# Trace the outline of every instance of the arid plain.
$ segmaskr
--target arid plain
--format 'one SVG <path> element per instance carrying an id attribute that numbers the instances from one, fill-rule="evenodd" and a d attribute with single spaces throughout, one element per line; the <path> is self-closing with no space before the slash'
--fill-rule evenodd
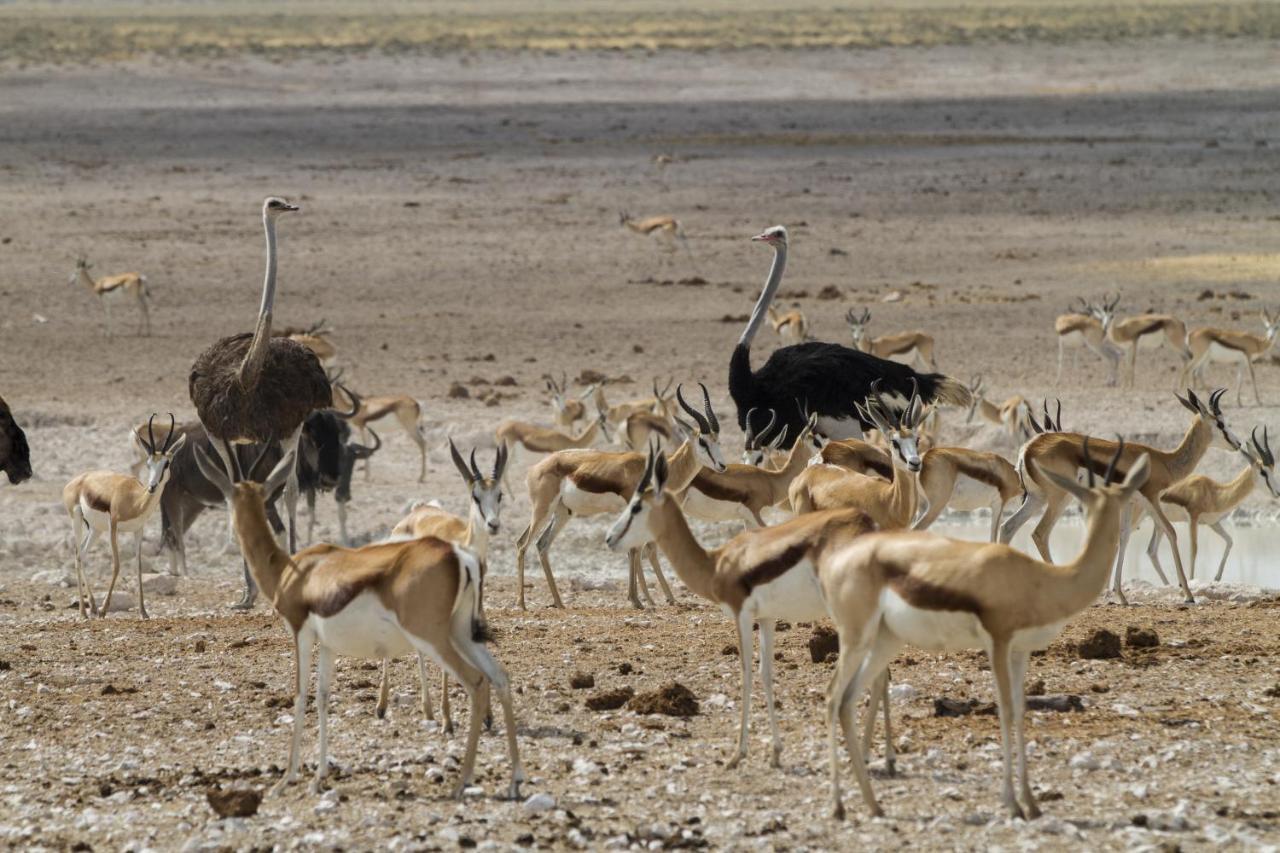
<path id="1" fill-rule="evenodd" d="M 1102 603 L 1085 612 L 1031 669 L 1048 693 L 1082 696 L 1083 711 L 1030 714 L 1032 776 L 1047 816 L 1029 824 L 1004 819 L 998 803 L 999 739 L 995 716 L 935 717 L 935 698 L 991 700 L 990 675 L 981 656 L 912 653 L 895 667 L 899 775 L 873 777 L 888 818 L 868 820 L 844 766 L 849 822 L 829 820 L 823 696 L 832 665 L 809 661 L 807 625 L 780 634 L 778 688 L 786 750 L 781 771 L 768 768 L 763 708 L 756 705 L 751 760 L 729 771 L 739 692 L 731 624 L 682 589 L 677 606 L 636 613 L 626 605 L 624 561 L 603 547 L 604 521 L 574 522 L 552 551 L 569 610 L 553 611 L 540 573 L 529 576 L 530 611 L 514 610 L 513 541 L 530 511 L 523 494 L 505 508 L 486 593 L 496 656 L 511 670 L 530 793 L 556 798 L 546 812 L 497 799 L 508 774 L 500 733 L 482 738 L 478 786 L 461 804 L 445 799 L 463 744 L 421 718 L 412 666 L 398 662 L 389 718 L 373 718 L 376 670 L 340 661 L 332 706 L 331 756 L 340 769 L 319 797 L 299 785 L 249 818 L 218 820 L 204 800 L 216 783 L 269 787 L 287 756 L 289 647 L 273 613 L 232 614 L 240 560 L 222 552 L 224 519 L 210 512 L 188 538 L 192 569 L 173 596 L 149 596 L 150 622 L 129 611 L 83 624 L 58 577 L 72 565 L 60 487 L 82 469 L 127 465 L 129 426 L 153 412 L 192 416 L 185 380 L 194 356 L 216 337 L 251 327 L 262 280 L 261 198 L 281 194 L 303 207 L 282 226 L 278 322 L 301 325 L 327 319 L 348 381 L 361 393 L 405 393 L 423 401 L 431 452 L 426 484 L 416 483 L 416 448 L 388 427 L 369 481 L 356 477 L 351 528 L 365 538 L 383 534 L 415 497 L 465 506 L 444 438 L 489 449 L 500 418 L 549 419 L 542 376 L 603 372 L 613 399 L 644 395 L 653 376 L 705 382 L 728 423 L 727 357 L 768 269 L 769 253 L 746 238 L 777 222 L 791 229 L 792 255 L 781 302 L 803 308 L 817 337 L 846 342 L 845 310 L 871 308 L 875 333 L 918 327 L 935 335 L 942 372 L 984 377 L 991 396 L 1060 397 L 1067 427 L 1173 446 L 1188 420 L 1173 396 L 1177 362 L 1168 352 L 1142 353 L 1136 388 L 1107 387 L 1101 362 L 1086 356 L 1059 381 L 1053 321 L 1075 297 L 1121 293 L 1121 313 L 1162 310 L 1198 324 L 1261 331 L 1260 309 L 1280 307 L 1280 117 L 1269 4 L 1203 4 L 1205 26 L 1133 27 L 1112 40 L 1092 37 L 1087 4 L 1073 4 L 1060 31 L 1015 16 L 1006 36 L 933 17 L 922 3 L 920 38 L 839 38 L 778 26 L 786 50 L 743 37 L 750 24 L 713 3 L 705 18 L 654 3 L 652 17 L 692 42 L 610 43 L 606 26 L 553 43 L 414 40 L 412 20 L 400 45 L 221 43 L 217 49 L 168 49 L 110 21 L 30 17 L 119 53 L 72 44 L 48 63 L 10 28 L 0 64 L 0 390 L 31 439 L 34 480 L 0 494 L 0 837 L 11 847 L 175 848 L 548 846 L 876 847 L 1260 847 L 1280 843 L 1276 599 L 1233 574 L 1188 609 L 1172 593 L 1138 584 L 1132 608 Z M 137 337 L 126 305 L 109 340 L 96 301 L 69 277 L 80 255 L 100 273 L 140 269 L 154 293 L 152 337 Z M 569 679 L 589 672 L 598 689 L 686 684 L 702 711 L 688 720 L 589 710 Z M 1226 416 L 1237 433 L 1280 422 L 1280 366 L 1257 365 L 1262 405 L 1227 394 Z M 1160 645 L 1082 661 L 1074 646 L 1094 629 L 1154 628 Z M 619 227 L 618 211 L 680 218 L 689 254 Z M 999 446 L 998 430 L 945 413 L 944 437 L 976 446 Z M 1226 477 L 1239 461 L 1212 450 L 1200 470 Z M 332 500 L 320 500 L 319 538 L 337 537 Z M 88 559 L 102 588 L 111 557 L 101 543 Z M 1253 497 L 1245 520 L 1261 526 L 1273 508 Z M 705 525 L 698 535 L 720 542 L 734 531 Z M 1277 583 L 1266 552 L 1251 557 Z M 767 329 L 757 359 L 777 342 Z"/>

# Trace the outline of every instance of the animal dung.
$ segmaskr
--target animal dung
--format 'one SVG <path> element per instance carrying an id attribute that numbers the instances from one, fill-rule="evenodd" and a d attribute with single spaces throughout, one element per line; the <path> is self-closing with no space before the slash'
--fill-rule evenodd
<path id="1" fill-rule="evenodd" d="M 808 642 L 808 646 L 812 662 L 821 663 L 827 660 L 830 655 L 834 654 L 838 656 L 839 648 L 838 634 L 830 627 L 821 625 L 814 628 Z"/>
<path id="2" fill-rule="evenodd" d="M 689 717 L 699 714 L 699 704 L 693 693 L 685 686 L 677 682 L 673 682 L 656 691 L 637 695 L 628 703 L 628 709 L 639 714 L 659 714 L 680 717 Z"/>
<path id="3" fill-rule="evenodd" d="M 207 799 L 211 807 L 220 818 L 236 817 L 251 817 L 257 813 L 262 797 L 261 793 L 255 790 L 247 788 L 234 788 L 230 789 L 211 789 L 207 791 Z"/>
<path id="4" fill-rule="evenodd" d="M 1112 659 L 1121 657 L 1121 641 L 1119 636 L 1112 632 L 1105 629 L 1097 629 L 1084 640 L 1079 643 L 1077 650 L 1079 657 L 1083 659 Z"/>
<path id="5" fill-rule="evenodd" d="M 1159 646 L 1160 642 L 1155 629 L 1141 628 L 1137 626 L 1128 626 L 1126 630 L 1125 639 L 1125 645 L 1131 648 L 1150 648 Z"/>
<path id="6" fill-rule="evenodd" d="M 607 711 L 616 710 L 622 707 L 636 695 L 634 689 L 628 686 L 596 693 L 588 697 L 585 702 L 585 706 L 591 711 Z"/>
<path id="7" fill-rule="evenodd" d="M 580 689 L 587 689 L 595 686 L 595 680 L 593 675 L 588 673 L 576 672 L 570 678 L 570 687 L 575 690 Z"/>

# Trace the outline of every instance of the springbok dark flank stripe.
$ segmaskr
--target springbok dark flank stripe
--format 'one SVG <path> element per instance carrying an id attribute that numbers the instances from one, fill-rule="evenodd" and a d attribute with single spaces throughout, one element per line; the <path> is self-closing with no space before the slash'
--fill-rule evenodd
<path id="1" fill-rule="evenodd" d="M 742 574 L 738 579 L 738 583 L 747 597 L 757 587 L 768 583 L 780 577 L 792 568 L 808 553 L 810 546 L 808 542 L 801 542 L 792 545 L 777 555 L 761 562 Z"/>
<path id="2" fill-rule="evenodd" d="M 970 595 L 935 584 L 912 575 L 900 567 L 884 565 L 888 587 L 910 605 L 925 610 L 966 612 L 981 616 L 981 607 L 978 601 Z"/>

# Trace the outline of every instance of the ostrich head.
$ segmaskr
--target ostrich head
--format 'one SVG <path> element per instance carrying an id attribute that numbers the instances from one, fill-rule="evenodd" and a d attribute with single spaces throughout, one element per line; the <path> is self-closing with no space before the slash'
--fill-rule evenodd
<path id="1" fill-rule="evenodd" d="M 766 229 L 764 232 L 751 238 L 752 241 L 759 242 L 763 242 L 777 249 L 784 249 L 787 247 L 788 237 L 786 228 L 780 224 Z"/>
<path id="2" fill-rule="evenodd" d="M 272 219 L 283 213 L 300 211 L 299 207 L 288 202 L 284 199 L 275 196 L 266 198 L 263 205 L 263 216 Z"/>

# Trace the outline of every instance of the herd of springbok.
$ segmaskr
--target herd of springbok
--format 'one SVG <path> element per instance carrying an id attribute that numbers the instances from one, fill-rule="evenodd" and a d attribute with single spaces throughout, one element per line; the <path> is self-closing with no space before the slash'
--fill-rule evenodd
<path id="1" fill-rule="evenodd" d="M 660 564 L 664 557 L 688 591 L 720 608 L 735 624 L 742 670 L 739 735 L 730 768 L 747 757 L 755 629 L 775 767 L 782 760 L 772 666 L 776 622 L 829 619 L 839 633 L 840 649 L 826 702 L 833 811 L 841 817 L 838 742 L 842 732 L 866 808 L 881 814 L 865 767 L 878 706 L 884 703 L 887 770 L 894 768 L 887 699 L 888 665 L 905 644 L 928 650 L 982 649 L 991 661 L 1003 751 L 1002 802 L 1011 815 L 1032 818 L 1040 813 L 1028 779 L 1023 712 L 1027 661 L 1110 586 L 1121 602 L 1124 543 L 1144 517 L 1154 522 L 1148 557 L 1163 580 L 1158 544 L 1168 538 L 1180 593 L 1190 603 L 1201 523 L 1231 544 L 1223 522 L 1258 485 L 1280 498 L 1267 428 L 1234 433 L 1220 408 L 1224 390 L 1195 393 L 1210 363 L 1236 364 L 1238 389 L 1246 367 L 1258 399 L 1253 365 L 1273 347 L 1280 317 L 1263 310 L 1264 334 L 1208 327 L 1191 329 L 1170 314 L 1117 317 L 1118 297 L 1085 304 L 1056 320 L 1060 378 L 1066 349 L 1086 348 L 1105 360 L 1112 384 L 1123 360 L 1132 386 L 1139 349 L 1168 348 L 1181 362 L 1176 398 L 1188 415 L 1184 436 L 1172 449 L 1067 431 L 1060 406 L 1016 396 L 988 401 L 981 376 L 963 384 L 936 372 L 935 338 L 918 330 L 869 336 L 870 311 L 847 312 L 853 347 L 817 340 L 801 310 L 778 311 L 771 304 L 787 265 L 787 229 L 775 225 L 755 238 L 775 253 L 769 278 L 730 360 L 729 388 L 745 443 L 742 462 L 726 461 L 725 434 L 707 385 L 654 381 L 651 396 L 610 402 L 604 381 L 576 393 L 566 376 L 546 378 L 553 418 L 549 424 L 506 419 L 495 429 L 493 465 L 448 443 L 468 510 L 456 516 L 436 501 L 415 503 L 385 539 L 356 547 L 339 544 L 294 545 L 293 498 L 309 488 L 304 462 L 319 469 L 319 488 L 351 488 L 350 467 L 376 450 L 352 441 L 379 421 L 394 420 L 419 450 L 418 482 L 423 481 L 428 453 L 422 403 L 410 395 L 359 396 L 330 368 L 339 353 L 323 323 L 304 329 L 273 329 L 277 258 L 276 223 L 299 208 L 274 197 L 263 205 L 268 267 L 255 331 L 216 341 L 195 361 L 188 382 L 197 420 L 157 422 L 155 415 L 134 429 L 135 475 L 89 470 L 64 488 L 82 617 L 107 615 L 120 568 L 120 533 L 135 535 L 140 616 L 144 618 L 141 535 L 156 511 L 171 526 L 165 488 L 189 491 L 192 510 L 225 505 L 246 572 L 246 607 L 260 589 L 291 630 L 296 658 L 294 726 L 283 786 L 296 778 L 313 655 L 316 659 L 319 748 L 314 787 L 327 773 L 327 704 L 336 655 L 378 660 L 385 665 L 377 713 L 387 712 L 386 661 L 411 654 L 419 664 L 424 714 L 433 719 L 426 663 L 445 672 L 444 715 L 449 720 L 447 680 L 461 683 L 472 705 L 457 795 L 470 783 L 491 688 L 503 710 L 514 797 L 522 781 L 511 683 L 488 649 L 483 593 L 487 562 L 514 475 L 523 476 L 529 517 L 516 539 L 516 607 L 526 609 L 525 562 L 530 547 L 537 553 L 551 607 L 563 608 L 549 552 L 573 517 L 613 517 L 602 545 L 627 556 L 630 605 L 655 606 L 646 577 L 646 562 L 668 604 L 677 600 Z M 145 277 L 135 272 L 94 280 L 81 260 L 74 275 L 104 302 L 128 293 L 140 304 L 143 334 L 151 332 Z M 26 437 L 0 399 L 0 462 L 14 483 L 31 476 Z M 928 531 L 944 510 L 990 512 L 989 542 L 963 541 Z M 1054 562 L 1048 535 L 1072 501 L 1084 509 L 1084 545 L 1072 559 Z M 99 608 L 83 560 L 101 532 L 110 540 L 113 576 Z M 1006 452 L 946 444 L 942 418 L 954 418 L 952 431 L 974 437 L 982 420 L 998 426 Z M 1212 446 L 1237 455 L 1240 474 L 1225 484 L 1195 472 Z M 620 215 L 627 229 L 687 243 L 680 223 L 668 216 L 639 220 Z M 784 342 L 757 371 L 751 368 L 749 346 L 766 320 Z M 744 528 L 719 544 L 706 545 L 690 520 Z M 1035 558 L 1009 544 L 1019 529 L 1034 519 Z M 1190 548 L 1184 561 L 1173 520 L 1188 520 Z M 864 691 L 870 695 L 860 734 L 854 717 Z M 334 481 L 323 477 L 329 452 L 341 463 Z M 281 492 L 288 504 L 289 525 L 275 513 Z"/>

